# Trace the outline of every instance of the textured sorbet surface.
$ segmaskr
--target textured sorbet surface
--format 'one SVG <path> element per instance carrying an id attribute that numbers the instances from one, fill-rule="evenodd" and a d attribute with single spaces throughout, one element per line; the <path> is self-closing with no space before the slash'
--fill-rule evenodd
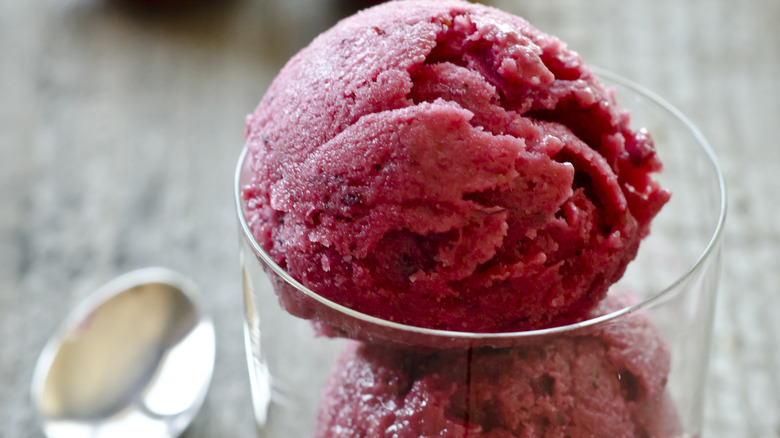
<path id="1" fill-rule="evenodd" d="M 379 437 L 408 438 L 431 437 L 556 438 L 669 438 L 678 436 L 681 431 L 674 406 L 664 388 L 669 367 L 669 351 L 650 325 L 639 315 L 632 315 L 617 325 L 610 326 L 594 334 L 558 337 L 544 344 L 506 349 L 481 348 L 470 350 L 452 350 L 426 354 L 407 350 L 352 342 L 346 347 L 323 392 L 314 433 L 315 438 Z"/>
<path id="2" fill-rule="evenodd" d="M 570 322 L 587 314 L 622 274 L 649 230 L 649 222 L 669 197 L 650 176 L 661 169 L 649 134 L 629 127 L 629 114 L 617 108 L 615 97 L 562 42 L 533 28 L 525 20 L 488 7 L 455 0 L 388 2 L 345 19 L 313 41 L 284 67 L 254 112 L 247 119 L 247 149 L 252 181 L 243 188 L 247 219 L 258 242 L 278 265 L 308 288 L 337 303 L 377 317 L 411 325 L 450 330 L 487 332 L 520 330 Z"/>

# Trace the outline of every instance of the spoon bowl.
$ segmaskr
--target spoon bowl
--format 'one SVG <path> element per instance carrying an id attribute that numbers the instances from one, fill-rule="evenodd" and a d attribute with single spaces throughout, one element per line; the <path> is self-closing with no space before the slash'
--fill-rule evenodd
<path id="1" fill-rule="evenodd" d="M 47 344 L 39 357 L 32 381 L 32 400 L 38 412 L 44 431 L 49 438 L 110 437 L 177 437 L 184 431 L 201 407 L 211 379 L 215 356 L 215 337 L 213 323 L 202 310 L 197 287 L 190 280 L 175 272 L 162 268 L 146 268 L 125 274 L 106 284 L 73 310 Z"/>

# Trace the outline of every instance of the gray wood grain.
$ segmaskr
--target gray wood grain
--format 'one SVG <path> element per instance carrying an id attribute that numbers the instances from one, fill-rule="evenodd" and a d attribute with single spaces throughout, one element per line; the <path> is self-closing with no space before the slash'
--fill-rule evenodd
<path id="1" fill-rule="evenodd" d="M 232 0 L 190 10 L 158 13 L 119 6 L 107 0 L 30 0 L 0 2 L 0 239 L 0 437 L 42 437 L 29 404 L 28 387 L 38 352 L 69 308 L 112 276 L 136 267 L 161 264 L 191 275 L 204 291 L 217 325 L 218 358 L 212 390 L 188 437 L 251 437 L 253 430 L 243 347 L 237 235 L 231 195 L 233 168 L 242 144 L 243 121 L 287 58 L 346 12 L 343 0 Z M 719 156 L 729 184 L 730 204 L 723 272 L 705 411 L 706 438 L 780 437 L 780 319 L 775 315 L 780 309 L 780 139 L 780 2 L 773 0 L 661 0 L 657 1 L 495 0 L 495 5 L 522 15 L 543 30 L 558 35 L 589 62 L 621 74 L 659 93 L 681 109 L 704 132 Z"/>

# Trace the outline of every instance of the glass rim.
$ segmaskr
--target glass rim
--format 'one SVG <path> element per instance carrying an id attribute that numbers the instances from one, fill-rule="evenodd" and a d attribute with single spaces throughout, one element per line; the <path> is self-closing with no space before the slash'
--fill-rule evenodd
<path id="1" fill-rule="evenodd" d="M 234 200 L 242 236 L 251 246 L 254 253 L 282 279 L 287 283 L 310 298 L 329 308 L 352 318 L 393 330 L 415 333 L 420 335 L 473 340 L 528 338 L 547 336 L 576 331 L 601 325 L 618 318 L 623 315 L 651 307 L 673 293 L 678 287 L 702 267 L 719 243 L 725 224 L 727 205 L 727 194 L 724 176 L 714 152 L 706 139 L 694 124 L 679 110 L 657 94 L 634 82 L 616 74 L 598 67 L 590 67 L 597 77 L 626 88 L 655 104 L 681 122 L 684 127 L 705 154 L 717 178 L 719 201 L 719 209 L 716 225 L 706 245 L 697 258 L 687 269 L 672 282 L 650 296 L 634 304 L 594 317 L 574 323 L 541 329 L 507 332 L 471 332 L 434 329 L 398 323 L 360 312 L 330 300 L 309 289 L 294 278 L 277 264 L 256 240 L 245 217 L 241 192 L 241 178 L 248 151 L 245 145 L 239 157 L 234 176 Z"/>

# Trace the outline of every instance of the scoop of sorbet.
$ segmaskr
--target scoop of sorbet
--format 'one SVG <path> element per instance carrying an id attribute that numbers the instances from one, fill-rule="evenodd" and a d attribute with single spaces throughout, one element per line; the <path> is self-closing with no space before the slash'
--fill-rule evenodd
<path id="1" fill-rule="evenodd" d="M 472 438 L 549 437 L 671 438 L 680 436 L 681 427 L 674 403 L 665 388 L 669 366 L 669 349 L 642 313 L 633 313 L 593 331 L 554 335 L 542 342 L 502 349 L 485 348 L 442 350 L 431 352 L 355 342 L 348 343 L 323 390 L 313 437 L 320 438 L 387 437 L 407 438 L 430 437 Z M 624 298 L 607 301 L 612 310 L 628 303 Z"/>
<path id="2" fill-rule="evenodd" d="M 385 3 L 347 18 L 314 40 L 284 67 L 247 121 L 246 136 L 252 180 L 243 190 L 247 220 L 257 240 L 279 266 L 315 293 L 351 309 L 390 321 L 427 328 L 480 332 L 514 331 L 562 324 L 581 318 L 605 295 L 608 286 L 620 278 L 649 230 L 650 221 L 670 196 L 651 178 L 661 167 L 650 136 L 643 130 L 631 130 L 628 113 L 618 109 L 614 93 L 601 84 L 579 56 L 554 37 L 542 33 L 522 19 L 489 7 L 456 0 L 424 0 Z M 278 290 L 288 311 L 303 316 L 311 314 L 292 288 Z"/>

